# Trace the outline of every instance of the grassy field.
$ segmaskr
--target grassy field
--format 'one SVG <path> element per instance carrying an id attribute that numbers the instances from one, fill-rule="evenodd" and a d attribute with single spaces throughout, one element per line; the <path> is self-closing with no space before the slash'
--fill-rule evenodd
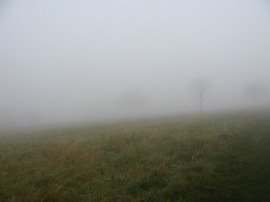
<path id="1" fill-rule="evenodd" d="M 120 123 L 89 126 L 79 126 L 15 132 L 10 133 L 2 132 L 0 136 L 0 201 L 105 201 L 162 201 L 246 201 L 257 202 L 261 201 L 270 202 L 270 113 L 239 112 L 210 115 L 177 117 Z"/>

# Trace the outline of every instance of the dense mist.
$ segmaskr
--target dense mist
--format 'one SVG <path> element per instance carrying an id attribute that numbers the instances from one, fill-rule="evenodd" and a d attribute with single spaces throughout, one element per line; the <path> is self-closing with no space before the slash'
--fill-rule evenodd
<path id="1" fill-rule="evenodd" d="M 42 1 L 26 0 L 0 1 L 0 128 L 68 122 L 115 120 L 138 117 L 195 112 L 200 110 L 200 91 L 204 89 L 201 85 L 203 80 L 209 82 L 209 86 L 203 93 L 202 111 L 207 111 L 265 106 L 270 106 L 270 58 L 270 2 L 261 0 L 183 1 L 140 0 L 136 1 L 117 0 L 113 1 L 95 0 L 91 1 L 51 0 Z"/>

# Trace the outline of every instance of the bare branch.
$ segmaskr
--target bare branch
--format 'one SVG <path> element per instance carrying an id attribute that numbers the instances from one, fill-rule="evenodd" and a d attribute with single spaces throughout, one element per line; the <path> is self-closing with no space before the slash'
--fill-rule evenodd
<path id="1" fill-rule="evenodd" d="M 191 90 L 194 95 L 199 99 L 200 103 L 200 111 L 202 111 L 203 105 L 203 99 L 206 91 L 207 91 L 211 88 L 212 84 L 210 80 L 206 80 L 206 79 L 201 78 L 196 80 L 195 80 L 191 82 L 190 87 Z"/>

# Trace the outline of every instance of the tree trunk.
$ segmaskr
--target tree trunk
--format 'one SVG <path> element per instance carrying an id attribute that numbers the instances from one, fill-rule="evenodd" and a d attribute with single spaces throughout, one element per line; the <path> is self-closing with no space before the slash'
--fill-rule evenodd
<path id="1" fill-rule="evenodd" d="M 201 95 L 200 98 L 200 112 L 202 112 L 203 108 L 203 95 Z"/>

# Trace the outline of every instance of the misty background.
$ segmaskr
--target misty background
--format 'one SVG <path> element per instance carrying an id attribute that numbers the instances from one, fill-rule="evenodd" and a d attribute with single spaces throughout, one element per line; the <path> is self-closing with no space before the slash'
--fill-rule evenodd
<path id="1" fill-rule="evenodd" d="M 108 120 L 129 117 L 182 113 L 198 111 L 198 99 L 189 92 L 190 83 L 197 78 L 211 79 L 211 87 L 205 96 L 204 109 L 208 111 L 252 106 L 251 102 L 245 95 L 245 89 L 249 82 L 257 81 L 270 88 L 270 3 L 266 0 L 231 0 L 211 1 L 185 0 L 180 1 L 144 0 L 133 1 L 119 0 L 112 1 L 98 0 L 87 1 L 57 0 L 38 1 L 34 0 L 0 0 L 0 128 L 29 125 L 78 121 L 91 121 Z M 260 105 L 269 106 L 270 100 L 268 93 L 260 101 Z"/>

